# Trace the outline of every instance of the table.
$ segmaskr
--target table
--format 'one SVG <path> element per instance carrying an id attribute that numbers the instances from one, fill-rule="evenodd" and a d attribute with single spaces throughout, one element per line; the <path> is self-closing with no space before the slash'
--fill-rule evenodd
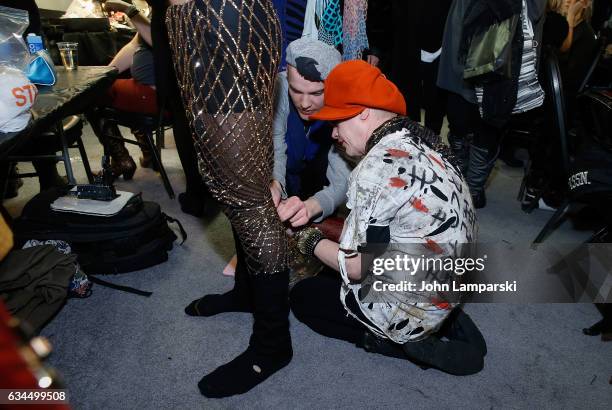
<path id="1" fill-rule="evenodd" d="M 38 86 L 39 93 L 34 104 L 31 109 L 32 118 L 28 126 L 23 131 L 12 133 L 0 133 L 0 161 L 27 142 L 30 136 L 56 128 L 63 140 L 62 119 L 68 116 L 82 113 L 89 107 L 97 103 L 100 98 L 112 84 L 117 75 L 115 67 L 101 66 L 83 66 L 75 70 L 66 70 L 62 67 L 57 67 L 57 80 L 54 86 Z M 74 183 L 71 166 L 69 160 L 65 162 L 68 179 Z M 69 158 L 66 144 L 64 144 L 64 158 Z"/>

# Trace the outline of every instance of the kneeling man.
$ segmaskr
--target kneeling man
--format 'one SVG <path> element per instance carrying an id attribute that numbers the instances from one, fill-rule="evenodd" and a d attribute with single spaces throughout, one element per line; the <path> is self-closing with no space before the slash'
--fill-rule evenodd
<path id="1" fill-rule="evenodd" d="M 367 350 L 410 360 L 423 367 L 433 367 L 452 374 L 462 375 L 475 373 L 482 370 L 486 348 L 484 339 L 470 318 L 455 303 L 431 297 L 430 293 L 418 291 L 394 292 L 392 296 L 377 300 L 372 297 L 372 275 L 364 277 L 362 265 L 380 253 L 380 246 L 403 246 L 403 252 L 415 258 L 425 254 L 452 258 L 475 241 L 476 221 L 470 193 L 449 149 L 436 134 L 405 117 L 406 105 L 401 93 L 378 69 L 362 61 L 346 61 L 332 70 L 325 83 L 324 107 L 310 119 L 331 121 L 333 125 L 332 136 L 348 155 L 361 159 L 350 175 L 347 203 L 350 213 L 346 220 L 339 244 L 325 238 L 321 232 L 313 228 L 304 229 L 297 234 L 298 247 L 302 253 L 315 256 L 328 266 L 340 272 L 340 277 L 326 274 L 304 280 L 292 289 L 290 299 L 295 316 L 314 330 L 326 336 L 347 340 Z M 423 268 L 418 274 L 426 278 L 432 271 Z"/>

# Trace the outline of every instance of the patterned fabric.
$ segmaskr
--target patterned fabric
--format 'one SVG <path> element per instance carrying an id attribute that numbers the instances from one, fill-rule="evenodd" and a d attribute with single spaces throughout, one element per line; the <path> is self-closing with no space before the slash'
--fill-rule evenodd
<path id="1" fill-rule="evenodd" d="M 83 298 L 90 297 L 92 284 L 87 275 L 82 270 L 79 263 L 75 263 L 75 272 L 71 279 L 68 296 L 70 297 Z M 33 239 L 25 243 L 22 248 L 24 249 L 37 246 L 52 245 L 61 253 L 69 256 L 72 252 L 70 245 L 66 242 L 61 240 L 46 240 L 42 241 Z"/>
<path id="2" fill-rule="evenodd" d="M 287 236 L 272 201 L 269 186 L 272 176 L 273 155 L 271 134 L 274 82 L 280 58 L 281 30 L 272 3 L 268 0 L 193 0 L 183 4 L 170 6 L 167 11 L 166 20 L 176 73 L 194 140 L 200 172 L 211 193 L 222 205 L 245 251 L 245 263 L 250 274 L 275 274 L 286 270 L 288 259 Z"/>
<path id="3" fill-rule="evenodd" d="M 522 60 L 518 82 L 517 100 L 512 112 L 514 114 L 525 112 L 541 106 L 544 101 L 544 92 L 538 80 L 536 64 L 537 60 L 536 43 L 534 40 L 534 32 L 532 23 L 528 16 L 528 9 L 525 0 L 523 0 L 521 19 L 521 24 L 524 41 L 523 46 Z M 483 97 L 483 87 L 476 87 L 476 94 L 481 116 L 483 113 L 482 105 Z"/>
<path id="4" fill-rule="evenodd" d="M 363 51 L 369 47 L 366 29 L 366 21 L 368 4 L 367 0 L 345 0 L 344 4 L 343 25 L 343 60 L 361 59 Z"/>
<path id="5" fill-rule="evenodd" d="M 355 298 L 363 314 L 374 326 L 361 322 L 381 337 L 387 337 L 397 343 L 419 340 L 436 331 L 455 305 L 432 297 L 430 293 L 420 292 L 396 292 L 389 294 L 378 292 L 377 299 L 380 303 L 367 302 L 374 280 L 384 280 L 395 272 L 387 272 L 380 276 L 369 276 L 359 284 L 349 281 L 345 260 L 366 243 L 366 235 L 370 228 L 389 228 L 390 246 L 402 244 L 402 248 L 409 256 L 450 257 L 465 256 L 475 241 L 476 227 L 476 218 L 468 188 L 459 171 L 445 156 L 433 148 L 430 137 L 422 138 L 427 132 L 423 127 L 407 119 L 394 119 L 396 126 L 378 128 L 387 131 L 369 151 L 350 175 L 347 206 L 351 211 L 345 222 L 338 259 L 343 282 L 340 298 L 349 314 L 359 320 L 358 316 L 347 307 L 346 298 Z M 430 281 L 438 272 L 420 271 L 413 277 Z"/>
<path id="6" fill-rule="evenodd" d="M 343 28 L 341 11 L 340 6 L 340 0 L 318 0 L 316 14 L 319 20 L 318 29 L 319 40 L 325 43 L 333 46 L 337 46 L 341 44 L 343 39 Z"/>

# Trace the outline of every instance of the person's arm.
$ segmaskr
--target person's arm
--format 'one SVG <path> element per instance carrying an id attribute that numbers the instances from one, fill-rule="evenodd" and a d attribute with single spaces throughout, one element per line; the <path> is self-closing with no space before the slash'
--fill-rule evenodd
<path id="1" fill-rule="evenodd" d="M 150 46 L 152 46 L 151 27 L 150 21 L 139 12 L 133 15 L 129 16 L 127 12 L 135 6 L 120 0 L 108 0 L 104 3 L 104 7 L 107 12 L 122 12 L 126 14 L 142 39 Z"/>
<path id="2" fill-rule="evenodd" d="M 568 30 L 568 34 L 564 40 L 559 50 L 563 53 L 568 52 L 571 47 L 573 40 L 573 35 L 574 27 L 570 25 Z"/>
<path id="3" fill-rule="evenodd" d="M 328 164 L 326 176 L 330 184 L 305 201 L 296 196 L 291 197 L 281 202 L 277 210 L 282 221 L 289 221 L 294 228 L 306 225 L 312 220 L 317 223 L 321 221 L 330 215 L 336 210 L 338 206 L 346 201 L 346 195 L 348 187 L 348 181 L 351 170 L 347 162 L 342 158 L 333 146 L 328 153 Z"/>
<path id="4" fill-rule="evenodd" d="M 351 172 L 351 168 L 347 161 L 341 156 L 336 148 L 332 146 L 329 151 L 328 156 L 328 166 L 326 171 L 326 175 L 329 185 L 325 187 L 320 191 L 314 194 L 311 199 L 319 206 L 310 210 L 318 212 L 310 212 L 311 218 L 316 218 L 313 222 L 320 222 L 331 214 L 342 204 L 346 201 L 346 195 L 348 187 L 348 180 Z"/>
<path id="5" fill-rule="evenodd" d="M 109 64 L 109 66 L 115 66 L 120 73 L 125 71 L 131 67 L 133 59 L 133 55 L 138 48 L 138 34 L 136 34 L 129 43 L 128 43 L 117 53 Z"/>
<path id="6" fill-rule="evenodd" d="M 339 248 L 339 244 L 328 239 L 323 239 L 315 247 L 314 255 L 323 263 L 327 266 L 339 272 L 339 262 L 338 258 L 339 252 L 345 252 Z M 345 265 L 348 277 L 354 281 L 360 281 L 362 278 L 361 253 L 355 253 L 345 257 Z"/>

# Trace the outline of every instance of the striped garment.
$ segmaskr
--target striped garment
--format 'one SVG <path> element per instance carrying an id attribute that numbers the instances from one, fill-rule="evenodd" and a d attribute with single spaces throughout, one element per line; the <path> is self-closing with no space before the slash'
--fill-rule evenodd
<path id="1" fill-rule="evenodd" d="M 523 1 L 521 20 L 524 41 L 521 66 L 518 83 L 517 101 L 513 109 L 512 114 L 522 113 L 538 107 L 542 105 L 544 101 L 544 92 L 539 83 L 536 69 L 537 55 L 536 51 L 537 43 L 534 39 L 534 33 L 532 23 L 528 16 L 527 2 Z M 482 103 L 483 101 L 483 87 L 478 86 L 475 90 L 481 116 L 483 115 Z"/>

